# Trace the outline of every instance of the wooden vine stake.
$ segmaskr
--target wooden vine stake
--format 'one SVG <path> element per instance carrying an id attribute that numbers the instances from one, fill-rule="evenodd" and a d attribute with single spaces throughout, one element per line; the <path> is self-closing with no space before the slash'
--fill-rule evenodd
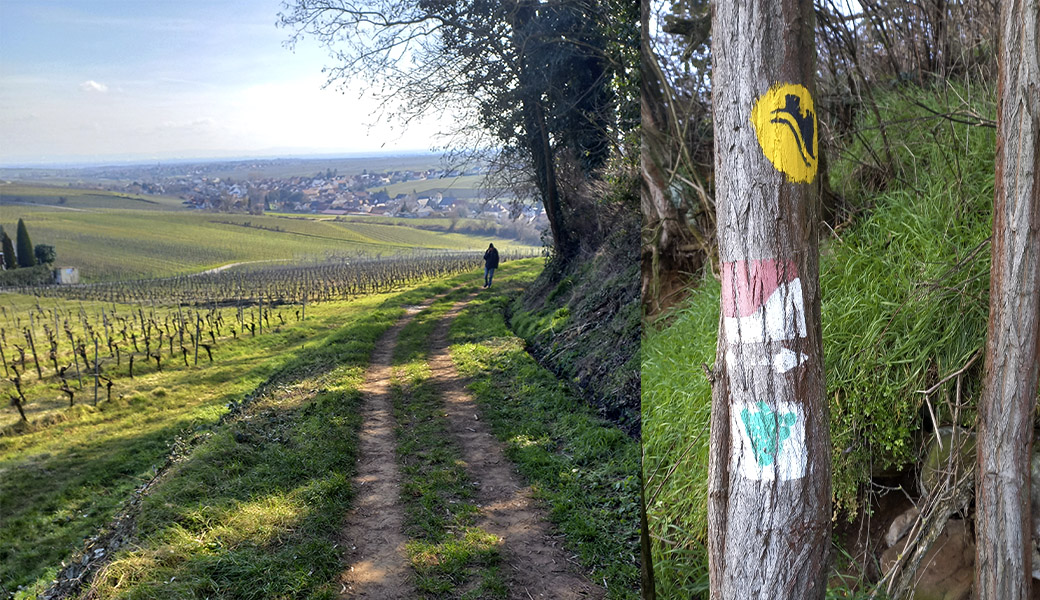
<path id="1" fill-rule="evenodd" d="M 982 394 L 979 402 L 977 454 L 977 549 L 975 593 L 980 600 L 1024 600 L 1032 597 L 1031 551 L 1030 468 L 1040 352 L 1040 0 L 1010 0 L 1000 3 L 997 105 L 997 130 L 989 318 Z"/>
<path id="2" fill-rule="evenodd" d="M 713 86 L 717 220 L 722 287 L 722 312 L 712 384 L 711 441 L 709 460 L 709 566 L 711 599 L 823 600 L 825 594 L 831 513 L 830 494 L 831 458 L 821 345 L 819 269 L 819 139 L 814 79 L 815 61 L 813 3 L 809 0 L 732 0 L 712 4 Z"/>

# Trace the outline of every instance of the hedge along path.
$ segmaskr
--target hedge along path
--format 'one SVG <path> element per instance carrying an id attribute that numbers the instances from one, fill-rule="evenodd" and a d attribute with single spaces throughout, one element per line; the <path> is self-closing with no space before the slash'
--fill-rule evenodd
<path id="1" fill-rule="evenodd" d="M 407 538 L 403 532 L 404 512 L 400 497 L 400 477 L 395 456 L 396 443 L 390 387 L 392 358 L 399 333 L 417 314 L 441 296 L 436 296 L 417 306 L 406 307 L 406 315 L 384 333 L 376 343 L 361 391 L 363 395 L 362 424 L 359 435 L 359 461 L 355 484 L 357 494 L 353 509 L 348 513 L 342 536 L 343 543 L 346 547 L 346 568 L 341 576 L 341 597 L 377 600 L 396 600 L 411 594 L 404 591 L 413 589 L 412 572 L 405 550 Z"/>
<path id="2" fill-rule="evenodd" d="M 606 593 L 603 588 L 588 581 L 570 560 L 559 539 L 553 536 L 545 513 L 534 500 L 531 488 L 522 483 L 506 457 L 501 443 L 496 440 L 487 424 L 479 415 L 479 410 L 473 398 L 466 389 L 449 354 L 448 333 L 451 324 L 469 298 L 454 304 L 439 320 L 430 337 L 429 367 L 431 381 L 443 399 L 449 429 L 458 441 L 467 473 L 473 482 L 477 482 L 475 498 L 480 510 L 475 526 L 502 539 L 503 576 L 509 585 L 511 599 L 545 599 L 562 600 L 604 598 Z"/>

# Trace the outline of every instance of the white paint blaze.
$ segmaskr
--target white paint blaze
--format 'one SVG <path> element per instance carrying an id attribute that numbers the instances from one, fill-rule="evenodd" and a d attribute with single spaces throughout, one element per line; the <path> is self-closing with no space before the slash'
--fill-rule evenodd
<path id="1" fill-rule="evenodd" d="M 761 306 L 748 316 L 724 316 L 723 320 L 727 342 L 731 344 L 756 343 L 803 338 L 807 336 L 802 289 L 799 277 L 789 283 L 778 285 Z"/>
<path id="2" fill-rule="evenodd" d="M 769 348 L 763 345 L 746 345 L 742 346 L 731 346 L 726 352 L 726 357 L 728 364 L 736 364 L 739 359 L 746 365 L 761 366 L 769 366 L 778 373 L 783 374 L 796 368 L 808 360 L 808 355 L 785 348 L 782 348 L 773 354 L 769 354 Z M 739 348 L 739 355 L 735 352 L 733 348 Z"/>

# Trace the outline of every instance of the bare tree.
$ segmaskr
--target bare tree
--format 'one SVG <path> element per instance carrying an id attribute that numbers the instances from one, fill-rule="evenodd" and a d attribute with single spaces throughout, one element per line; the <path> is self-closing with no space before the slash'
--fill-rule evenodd
<path id="1" fill-rule="evenodd" d="M 1000 26 L 995 187 L 990 288 L 990 307 L 983 388 L 979 409 L 978 438 L 976 593 L 980 600 L 1019 600 L 1031 597 L 1031 561 L 1030 464 L 1040 348 L 1040 2 L 1036 0 L 1010 0 L 1001 4 Z"/>
<path id="2" fill-rule="evenodd" d="M 818 129 L 814 99 L 815 56 L 812 0 L 733 0 L 713 5 L 712 35 L 717 229 L 722 279 L 722 313 L 713 386 L 709 464 L 709 568 L 712 598 L 823 599 L 830 527 L 830 444 L 821 347 L 819 271 Z"/>
<path id="3" fill-rule="evenodd" d="M 461 117 L 469 129 L 481 129 L 498 142 L 495 152 L 500 164 L 511 165 L 537 193 L 548 215 L 556 255 L 566 260 L 578 252 L 581 220 L 589 217 L 568 212 L 575 189 L 560 173 L 578 171 L 587 179 L 603 167 L 624 133 L 616 130 L 635 125 L 623 117 L 623 95 L 615 91 L 635 65 L 625 64 L 623 46 L 634 44 L 634 21 L 631 34 L 624 34 L 628 3 L 587 0 L 512 0 L 504 2 L 453 0 L 289 0 L 280 18 L 283 25 L 295 31 L 295 37 L 310 36 L 329 48 L 337 64 L 328 70 L 331 82 L 348 82 L 357 77 L 388 101 L 393 116 L 406 120 L 437 110 Z M 633 40 L 610 41 L 614 33 Z"/>

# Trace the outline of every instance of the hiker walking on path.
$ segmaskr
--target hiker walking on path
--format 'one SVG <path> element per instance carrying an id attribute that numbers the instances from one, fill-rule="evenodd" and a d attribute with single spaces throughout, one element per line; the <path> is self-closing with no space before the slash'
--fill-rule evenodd
<path id="1" fill-rule="evenodd" d="M 499 255 L 498 251 L 493 244 L 489 244 L 489 247 L 484 254 L 483 258 L 485 262 L 485 283 L 483 287 L 487 288 L 491 286 L 494 272 L 498 267 L 499 263 Z"/>

